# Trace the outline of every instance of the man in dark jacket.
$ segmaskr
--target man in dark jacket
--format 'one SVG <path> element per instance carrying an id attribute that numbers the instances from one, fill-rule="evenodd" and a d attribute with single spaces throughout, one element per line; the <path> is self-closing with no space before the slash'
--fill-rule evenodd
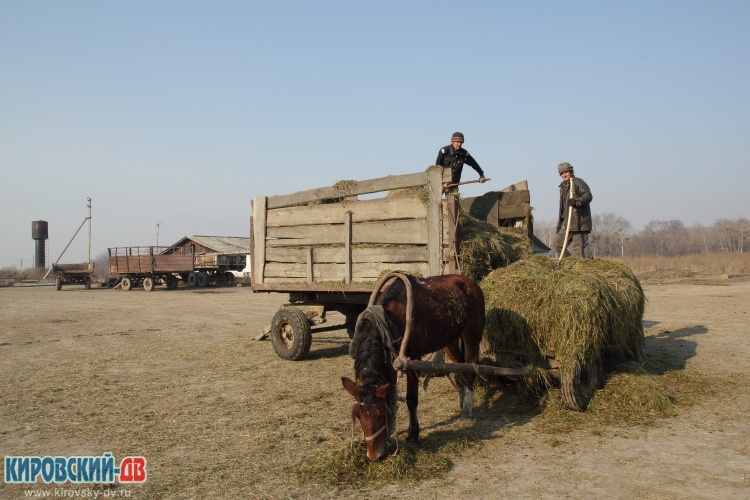
<path id="1" fill-rule="evenodd" d="M 460 132 L 455 132 L 451 138 L 451 144 L 440 149 L 435 164 L 451 169 L 451 173 L 452 179 L 450 184 L 459 184 L 464 163 L 470 166 L 480 175 L 479 182 L 484 183 L 486 179 L 483 171 L 475 159 L 470 155 L 468 151 L 462 148 L 464 141 L 464 135 Z M 449 187 L 446 182 L 444 188 Z"/>
<path id="2" fill-rule="evenodd" d="M 558 257 L 567 257 L 571 255 L 570 250 L 579 257 L 590 258 L 588 247 L 588 236 L 592 229 L 592 219 L 590 205 L 593 198 L 588 185 L 580 178 L 574 176 L 573 166 L 565 162 L 558 165 L 558 172 L 561 177 L 559 211 L 557 226 L 557 232 L 554 244 Z M 566 248 L 565 255 L 561 255 L 565 240 L 569 214 L 571 215 L 568 244 Z M 571 181 L 573 185 L 572 195 L 570 189 Z"/>

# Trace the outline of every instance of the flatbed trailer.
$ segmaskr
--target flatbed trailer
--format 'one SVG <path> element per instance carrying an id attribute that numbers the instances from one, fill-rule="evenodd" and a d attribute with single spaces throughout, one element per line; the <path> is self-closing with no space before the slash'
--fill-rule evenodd
<path id="1" fill-rule="evenodd" d="M 156 285 L 163 283 L 169 289 L 176 289 L 179 283 L 180 276 L 185 273 L 190 274 L 195 269 L 194 256 L 194 250 L 193 246 L 183 247 L 133 246 L 135 247 L 114 247 L 108 249 L 109 259 L 109 273 L 117 276 L 117 286 L 124 290 L 129 290 L 134 286 L 141 286 L 147 291 L 152 291 Z"/>
<path id="2" fill-rule="evenodd" d="M 57 292 L 61 290 L 63 284 L 83 284 L 86 290 L 91 290 L 91 279 L 94 269 L 94 263 L 76 263 L 72 264 L 52 264 L 52 272 L 55 276 L 55 284 Z"/>

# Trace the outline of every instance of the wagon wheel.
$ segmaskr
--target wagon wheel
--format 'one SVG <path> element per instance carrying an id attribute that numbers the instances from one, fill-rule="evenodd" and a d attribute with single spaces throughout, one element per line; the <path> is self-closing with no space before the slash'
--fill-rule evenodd
<path id="1" fill-rule="evenodd" d="M 165 280 L 167 289 L 172 290 L 177 288 L 178 286 L 178 280 L 172 275 L 168 275 Z"/>
<path id="2" fill-rule="evenodd" d="M 205 287 L 208 285 L 209 281 L 209 276 L 204 272 L 200 272 L 198 273 L 197 274 L 197 283 L 198 287 Z"/>
<path id="3" fill-rule="evenodd" d="M 294 361 L 298 361 L 304 359 L 309 352 L 311 345 L 311 334 L 309 321 L 303 311 L 297 308 L 282 308 L 273 316 L 271 327 L 270 338 L 275 351 L 281 358 Z"/>
<path id="4" fill-rule="evenodd" d="M 84 279 L 84 285 L 86 290 L 90 290 L 91 288 L 91 278 L 90 276 L 86 276 Z"/>
<path id="5" fill-rule="evenodd" d="M 589 360 L 584 363 L 575 363 L 574 366 L 561 367 L 560 380 L 564 405 L 579 411 L 585 411 L 596 390 L 602 388 L 604 379 L 601 353 L 597 353 Z"/>
<path id="6" fill-rule="evenodd" d="M 632 348 L 634 361 L 642 363 L 644 359 L 645 342 L 645 338 L 644 331 L 642 325 L 633 333 L 633 344 Z"/>
<path id="7" fill-rule="evenodd" d="M 187 281 L 189 286 L 193 287 L 197 286 L 198 281 L 198 277 L 197 273 L 193 272 L 191 272 L 188 276 L 188 277 Z"/>
<path id="8" fill-rule="evenodd" d="M 152 291 L 154 289 L 155 285 L 155 281 L 153 277 L 145 277 L 143 281 L 143 286 L 144 290 L 148 291 Z"/>
<path id="9" fill-rule="evenodd" d="M 121 289 L 126 291 L 130 290 L 132 286 L 132 282 L 130 278 L 128 277 L 123 277 L 121 281 Z"/>
<path id="10" fill-rule="evenodd" d="M 345 325 L 349 338 L 352 339 L 354 338 L 355 330 L 357 321 L 359 316 L 364 309 L 360 310 L 356 310 L 350 311 L 345 312 Z"/>
<path id="11" fill-rule="evenodd" d="M 60 275 L 56 276 L 55 283 L 56 289 L 57 291 L 61 291 L 62 285 L 62 276 L 58 276 Z"/>

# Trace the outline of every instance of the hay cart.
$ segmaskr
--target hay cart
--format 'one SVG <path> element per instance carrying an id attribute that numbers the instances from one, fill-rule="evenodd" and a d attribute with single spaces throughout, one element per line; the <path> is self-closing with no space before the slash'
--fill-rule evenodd
<path id="1" fill-rule="evenodd" d="M 311 346 L 311 326 L 325 323 L 327 311 L 344 313 L 347 332 L 352 337 L 357 317 L 366 307 L 379 280 L 390 272 L 397 270 L 416 275 L 429 276 L 460 272 L 458 257 L 461 242 L 457 240 L 457 200 L 451 196 L 443 197 L 442 183 L 451 181 L 441 167 L 430 167 L 426 172 L 359 181 L 342 181 L 331 187 L 318 188 L 286 195 L 256 197 L 252 201 L 251 236 L 251 284 L 253 292 L 288 293 L 288 303 L 282 305 L 258 339 L 269 337 L 276 353 L 282 358 L 295 361 L 305 359 Z M 592 370 L 569 369 L 553 357 L 534 360 L 533 366 L 520 366 L 513 353 L 491 360 L 495 366 L 459 364 L 397 359 L 397 369 L 412 369 L 427 373 L 448 373 L 471 371 L 486 375 L 514 377 L 527 377 L 540 370 L 559 380 L 567 399 L 586 403 L 600 381 L 598 364 Z M 469 208 L 485 221 L 496 219 L 495 227 L 504 226 L 504 220 L 510 217 L 519 232 L 528 233 L 531 220 L 528 193 L 491 195 L 489 210 L 473 200 Z M 520 210 L 506 218 L 500 209 L 506 198 Z M 507 187 L 509 191 L 528 191 L 526 184 Z"/>
<path id="2" fill-rule="evenodd" d="M 181 247 L 165 247 L 150 246 L 146 247 L 116 247 L 108 249 L 109 259 L 109 273 L 117 275 L 117 282 L 115 286 L 127 291 L 136 286 L 142 286 L 144 290 L 151 291 L 159 284 L 163 284 L 170 290 L 176 289 L 181 275 L 192 273 L 194 269 L 194 250 L 193 246 Z"/>
<path id="3" fill-rule="evenodd" d="M 61 290 L 63 284 L 83 284 L 86 290 L 90 290 L 94 265 L 93 263 L 77 263 L 73 264 L 52 264 L 52 272 L 55 276 L 55 284 L 57 292 Z"/>

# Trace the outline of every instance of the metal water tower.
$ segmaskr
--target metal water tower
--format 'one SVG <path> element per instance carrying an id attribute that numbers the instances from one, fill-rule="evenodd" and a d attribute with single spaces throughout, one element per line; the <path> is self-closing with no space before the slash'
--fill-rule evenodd
<path id="1" fill-rule="evenodd" d="M 34 267 L 39 268 L 46 268 L 45 255 L 45 242 L 48 238 L 48 222 L 40 220 L 38 221 L 32 221 L 32 237 L 35 241 L 35 252 Z"/>

